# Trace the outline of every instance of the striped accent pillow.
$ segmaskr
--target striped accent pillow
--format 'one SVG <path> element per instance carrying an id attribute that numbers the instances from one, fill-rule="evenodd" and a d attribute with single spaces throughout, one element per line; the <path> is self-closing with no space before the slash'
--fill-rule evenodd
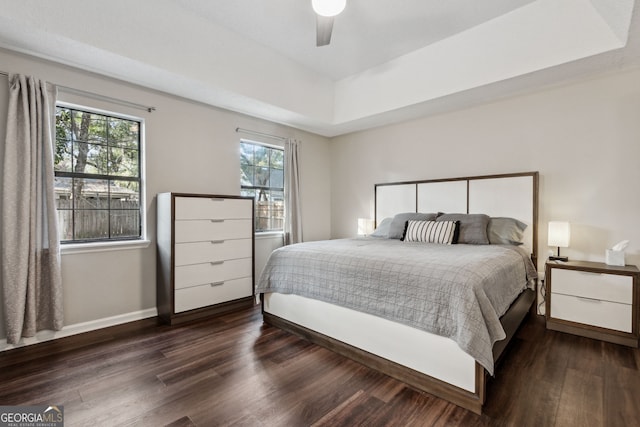
<path id="1" fill-rule="evenodd" d="M 445 244 L 452 244 L 457 227 L 457 221 L 422 221 L 408 220 L 406 226 L 405 233 L 403 237 L 403 241 L 414 242 L 421 242 Z"/>

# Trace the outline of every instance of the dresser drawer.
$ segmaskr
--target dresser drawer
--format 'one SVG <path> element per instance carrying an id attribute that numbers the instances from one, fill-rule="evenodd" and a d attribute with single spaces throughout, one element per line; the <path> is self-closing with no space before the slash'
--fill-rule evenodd
<path id="1" fill-rule="evenodd" d="M 552 269 L 551 286 L 551 292 L 577 296 L 626 304 L 631 304 L 633 296 L 633 277 L 630 276 L 600 273 L 555 268 Z"/>
<path id="2" fill-rule="evenodd" d="M 242 219 L 238 220 L 232 219 L 221 219 L 219 220 L 185 220 L 175 221 L 175 243 L 233 239 L 251 238 L 253 230 L 251 219 Z"/>
<path id="3" fill-rule="evenodd" d="M 252 238 L 244 239 L 217 241 L 210 241 L 190 243 L 179 243 L 175 245 L 174 255 L 175 257 L 174 262 L 176 266 L 228 260 L 233 259 L 244 258 L 253 256 L 252 243 Z"/>
<path id="4" fill-rule="evenodd" d="M 242 278 L 213 284 L 213 285 L 208 284 L 180 289 L 175 289 L 174 309 L 175 313 L 187 311 L 237 299 L 251 296 L 253 291 L 251 278 Z"/>
<path id="5" fill-rule="evenodd" d="M 550 316 L 554 318 L 626 332 L 632 333 L 632 305 L 594 299 L 590 299 L 554 293 L 551 300 L 551 311 Z M 556 271 L 553 271 L 554 279 Z"/>
<path id="6" fill-rule="evenodd" d="M 213 283 L 252 276 L 252 258 L 244 258 L 242 259 L 235 259 L 224 261 L 209 262 L 205 263 L 190 265 L 179 266 L 175 268 L 175 288 L 178 289 L 199 285 Z"/>
<path id="7" fill-rule="evenodd" d="M 175 197 L 175 220 L 190 219 L 222 219 L 237 218 L 253 219 L 252 204 L 252 200 L 242 199 L 229 199 L 213 197 Z"/>

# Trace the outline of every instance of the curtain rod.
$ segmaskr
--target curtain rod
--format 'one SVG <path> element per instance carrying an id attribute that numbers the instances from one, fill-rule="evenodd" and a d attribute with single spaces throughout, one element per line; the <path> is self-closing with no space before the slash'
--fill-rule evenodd
<path id="1" fill-rule="evenodd" d="M 251 134 L 256 136 L 260 136 L 281 140 L 283 141 L 287 139 L 286 138 L 281 136 L 278 136 L 260 132 L 247 129 L 242 129 L 244 128 L 237 127 L 235 132 L 242 133 Z"/>
<path id="2" fill-rule="evenodd" d="M 62 91 L 70 94 L 74 94 L 84 96 L 98 100 L 111 102 L 117 104 L 118 104 L 148 111 L 150 113 L 157 109 L 154 107 L 132 102 L 99 94 L 79 89 L 64 86 L 53 83 L 58 89 Z M 0 75 L 9 76 L 9 73 L 4 71 L 0 71 Z"/>

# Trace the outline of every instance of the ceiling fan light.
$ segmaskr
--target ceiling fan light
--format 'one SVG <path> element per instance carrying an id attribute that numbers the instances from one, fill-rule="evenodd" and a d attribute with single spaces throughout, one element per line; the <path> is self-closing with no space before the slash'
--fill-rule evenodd
<path id="1" fill-rule="evenodd" d="M 313 9 L 317 14 L 321 16 L 330 17 L 335 16 L 341 13 L 344 9 L 346 5 L 346 0 L 312 0 L 312 5 Z"/>

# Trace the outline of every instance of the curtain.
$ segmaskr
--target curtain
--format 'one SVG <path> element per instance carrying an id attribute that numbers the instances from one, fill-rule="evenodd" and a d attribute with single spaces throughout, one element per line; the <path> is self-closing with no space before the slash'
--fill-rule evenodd
<path id="1" fill-rule="evenodd" d="M 0 221 L 1 243 L 1 281 L 5 327 L 8 344 L 17 344 L 22 337 L 30 337 L 42 329 L 59 330 L 63 327 L 62 289 L 57 218 L 54 201 L 53 143 L 56 88 L 52 84 L 22 75 L 9 75 L 9 102 L 1 179 L 2 203 Z"/>
<path id="2" fill-rule="evenodd" d="M 300 195 L 299 161 L 298 163 L 300 141 L 289 138 L 285 140 L 285 147 L 284 151 L 285 161 L 284 196 L 285 202 L 285 220 L 284 224 L 285 230 L 285 245 L 302 242 L 302 227 L 301 218 Z"/>

